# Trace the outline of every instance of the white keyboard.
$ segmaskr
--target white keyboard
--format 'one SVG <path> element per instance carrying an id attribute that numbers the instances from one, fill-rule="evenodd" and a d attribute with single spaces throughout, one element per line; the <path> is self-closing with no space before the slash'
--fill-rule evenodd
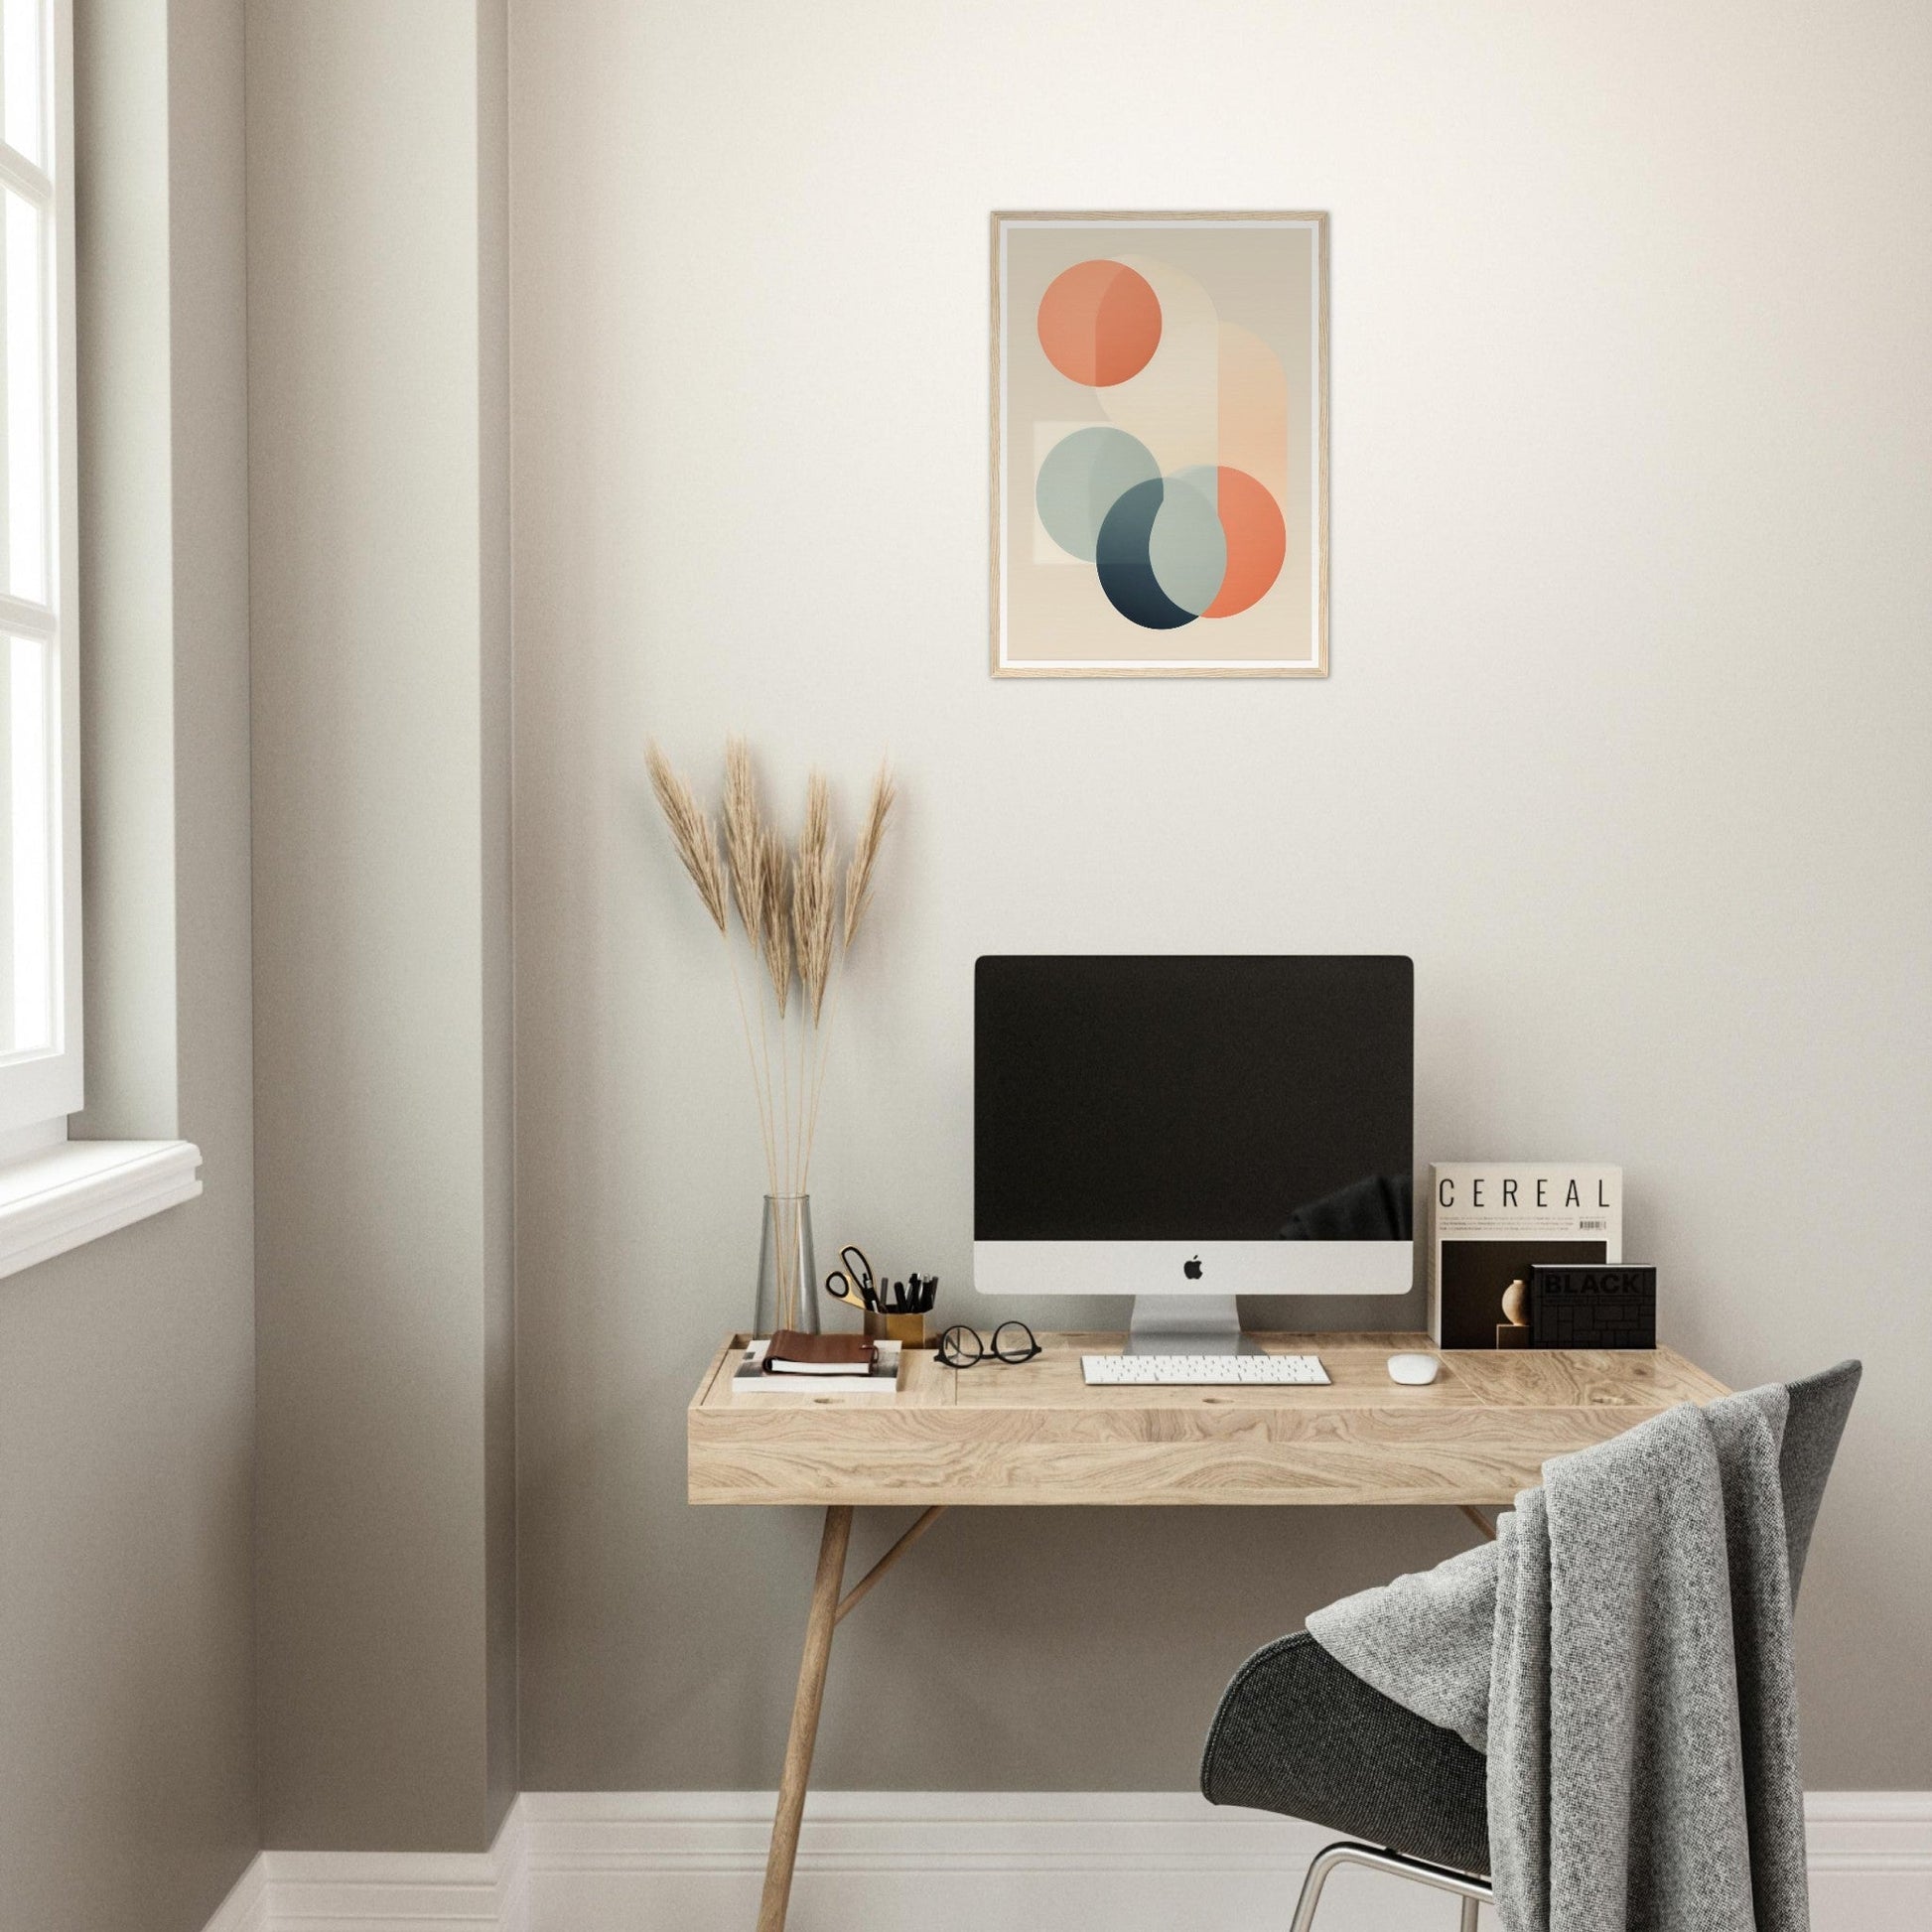
<path id="1" fill-rule="evenodd" d="M 1327 1385 L 1330 1379 L 1316 1356 L 1303 1354 L 1087 1354 L 1082 1357 L 1084 1380 L 1087 1385 L 1234 1386 L 1239 1385 Z"/>

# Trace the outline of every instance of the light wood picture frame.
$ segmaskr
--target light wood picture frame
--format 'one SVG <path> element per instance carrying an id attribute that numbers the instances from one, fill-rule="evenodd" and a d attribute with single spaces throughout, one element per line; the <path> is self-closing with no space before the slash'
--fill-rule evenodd
<path id="1" fill-rule="evenodd" d="M 991 673 L 997 677 L 1321 677 L 1328 674 L 1328 215 L 1324 212 L 996 211 L 991 217 Z"/>

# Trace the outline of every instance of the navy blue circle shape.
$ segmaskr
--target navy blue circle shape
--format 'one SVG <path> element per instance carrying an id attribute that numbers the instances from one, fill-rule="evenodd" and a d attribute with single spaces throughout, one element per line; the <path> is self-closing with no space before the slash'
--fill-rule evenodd
<path id="1" fill-rule="evenodd" d="M 1150 629 L 1175 628 L 1192 621 L 1195 616 L 1169 598 L 1158 583 L 1149 552 L 1154 523 L 1165 499 L 1165 481 L 1157 477 L 1126 489 L 1107 512 L 1097 536 L 1095 562 L 1101 587 L 1114 608 L 1127 620 Z"/>

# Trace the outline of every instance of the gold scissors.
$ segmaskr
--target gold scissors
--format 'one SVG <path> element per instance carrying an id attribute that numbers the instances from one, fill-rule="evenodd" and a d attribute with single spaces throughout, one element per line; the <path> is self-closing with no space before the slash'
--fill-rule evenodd
<path id="1" fill-rule="evenodd" d="M 834 1299 L 869 1312 L 878 1311 L 879 1298 L 872 1266 L 862 1250 L 851 1244 L 840 1250 L 841 1269 L 833 1271 L 825 1280 L 825 1292 Z"/>

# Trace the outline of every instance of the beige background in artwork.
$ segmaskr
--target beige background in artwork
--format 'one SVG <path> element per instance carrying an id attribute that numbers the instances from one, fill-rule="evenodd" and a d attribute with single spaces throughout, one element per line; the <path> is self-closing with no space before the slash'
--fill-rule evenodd
<path id="1" fill-rule="evenodd" d="M 1042 660 L 1165 663 L 1219 659 L 1312 662 L 1319 653 L 1312 597 L 1316 548 L 1313 450 L 1316 376 L 1311 300 L 1318 237 L 1312 225 L 1256 224 L 1232 228 L 1204 221 L 1162 224 L 1155 218 L 1144 223 L 1038 226 L 1006 222 L 1001 302 L 1005 323 L 1001 377 L 1007 446 L 1002 487 L 1001 575 L 1005 586 L 1004 663 L 1015 667 Z M 1139 257 L 1163 260 L 1199 281 L 1222 321 L 1253 331 L 1281 359 L 1287 387 L 1287 550 L 1281 573 L 1268 593 L 1245 613 L 1166 630 L 1147 629 L 1122 617 L 1105 597 L 1094 566 L 1061 553 L 1040 532 L 1033 499 L 1038 461 L 1073 426 L 1112 422 L 1096 390 L 1060 374 L 1041 349 L 1035 322 L 1041 297 L 1058 273 L 1085 259 Z M 1167 450 L 1153 450 L 1165 471 L 1177 467 Z M 1215 421 L 1215 397 L 1204 397 L 1205 418 Z"/>

